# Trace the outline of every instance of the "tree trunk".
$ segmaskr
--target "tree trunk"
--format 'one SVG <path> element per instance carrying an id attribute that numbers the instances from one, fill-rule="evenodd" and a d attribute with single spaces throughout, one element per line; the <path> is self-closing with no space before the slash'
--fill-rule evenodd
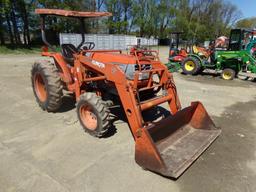
<path id="1" fill-rule="evenodd" d="M 28 45 L 26 37 L 26 32 L 24 27 L 23 32 L 23 40 L 25 45 Z"/>
<path id="2" fill-rule="evenodd" d="M 144 37 L 144 28 L 142 27 L 140 27 L 140 37 Z"/>
<path id="3" fill-rule="evenodd" d="M 125 23 L 124 30 L 123 30 L 126 35 L 128 32 L 128 28 L 127 30 L 128 24 L 127 25 L 128 21 L 128 6 L 130 6 L 126 3 L 124 3 L 124 21 Z"/>
<path id="4" fill-rule="evenodd" d="M 110 23 L 109 28 L 109 34 L 114 34 L 115 31 L 112 25 L 114 21 L 113 20 L 113 16 L 112 16 L 108 18 L 108 22 Z"/>
<path id="5" fill-rule="evenodd" d="M 22 9 L 23 21 L 24 27 L 23 25 L 23 30 L 24 40 L 25 44 L 29 46 L 31 42 L 30 37 L 29 24 L 28 15 L 29 13 L 27 11 L 25 2 L 23 0 L 22 5 Z"/>
<path id="6" fill-rule="evenodd" d="M 1 45 L 4 45 L 5 43 L 4 31 L 2 23 L 3 23 L 3 20 L 2 13 L 0 13 L 0 39 Z"/>
<path id="7" fill-rule="evenodd" d="M 8 32 L 11 44 L 12 45 L 14 45 L 14 39 L 12 29 L 10 20 L 9 16 L 7 12 L 5 12 L 6 22 L 7 20 Z"/>
<path id="8" fill-rule="evenodd" d="M 15 4 L 14 6 L 15 1 L 11 1 L 11 8 L 10 12 L 12 25 L 13 27 L 15 42 L 17 44 L 21 44 L 21 42 L 20 38 L 17 24 L 16 17 L 14 10 L 15 10 Z"/>

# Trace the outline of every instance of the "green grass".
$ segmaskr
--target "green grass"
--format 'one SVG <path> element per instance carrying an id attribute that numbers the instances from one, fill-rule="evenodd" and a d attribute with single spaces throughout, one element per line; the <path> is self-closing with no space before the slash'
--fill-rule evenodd
<path id="1" fill-rule="evenodd" d="M 0 55 L 3 54 L 34 54 L 38 53 L 36 54 L 40 53 L 41 49 L 40 47 L 34 47 L 30 48 L 22 47 L 15 47 L 15 48 L 8 46 L 0 46 Z"/>
<path id="2" fill-rule="evenodd" d="M 43 46 L 36 46 L 29 48 L 23 46 L 13 47 L 8 45 L 6 46 L 0 46 L 0 55 L 7 54 L 16 54 L 14 55 L 19 54 L 40 54 L 41 50 L 42 52 L 41 47 Z M 56 52 L 60 52 L 61 50 L 59 46 L 54 46 Z M 50 48 L 49 51 L 52 51 Z"/>

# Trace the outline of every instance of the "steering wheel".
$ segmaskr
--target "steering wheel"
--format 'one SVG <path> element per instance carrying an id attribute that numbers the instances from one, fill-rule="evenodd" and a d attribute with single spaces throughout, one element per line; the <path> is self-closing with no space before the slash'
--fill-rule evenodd
<path id="1" fill-rule="evenodd" d="M 93 42 L 85 42 L 83 47 L 81 48 L 84 50 L 90 50 L 94 49 L 95 45 L 95 43 Z M 86 45 L 87 43 L 88 45 L 89 46 Z"/>

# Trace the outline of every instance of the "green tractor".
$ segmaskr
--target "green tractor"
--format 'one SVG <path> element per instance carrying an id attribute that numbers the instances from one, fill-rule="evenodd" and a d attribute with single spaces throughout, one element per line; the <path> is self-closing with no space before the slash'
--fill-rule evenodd
<path id="1" fill-rule="evenodd" d="M 170 61 L 166 64 L 170 72 L 174 72 L 179 71 L 182 67 L 186 67 L 189 75 L 194 63 L 190 62 L 188 62 L 186 66 L 182 66 L 183 61 L 187 58 L 198 58 L 201 60 L 206 60 L 212 52 L 211 49 L 207 49 L 204 47 L 199 46 L 194 43 L 192 42 L 194 41 L 181 41 L 180 36 L 184 33 L 182 32 L 172 32 L 170 35 L 169 56 L 168 60 Z M 211 47 L 213 41 L 208 41 L 209 47 Z"/>
<path id="2" fill-rule="evenodd" d="M 184 33 L 182 32 L 172 32 L 170 35 L 169 42 L 170 40 L 169 49 L 169 59 L 168 57 L 169 62 L 166 65 L 169 71 L 171 72 L 175 72 L 179 70 L 181 65 L 181 62 L 187 57 L 188 57 L 191 52 L 191 46 L 187 43 L 189 42 L 181 42 L 181 38 L 179 37 Z"/>
<path id="3" fill-rule="evenodd" d="M 205 69 L 213 69 L 217 71 L 217 72 L 221 72 L 221 77 L 226 80 L 231 80 L 236 77 L 237 77 L 238 73 L 247 78 L 250 77 L 256 78 L 256 31 L 254 30 L 236 29 L 232 29 L 230 35 L 229 44 L 227 50 L 222 50 L 214 49 L 208 58 L 193 54 L 186 57 L 181 63 L 181 67 L 184 74 L 197 75 Z"/>

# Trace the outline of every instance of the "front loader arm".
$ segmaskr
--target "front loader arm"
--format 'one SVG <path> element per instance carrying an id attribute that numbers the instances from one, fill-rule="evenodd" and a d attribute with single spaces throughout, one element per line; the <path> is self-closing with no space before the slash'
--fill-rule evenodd
<path id="1" fill-rule="evenodd" d="M 188 107 L 181 110 L 180 102 L 177 93 L 176 87 L 173 80 L 172 74 L 169 73 L 167 68 L 160 63 L 152 63 L 153 69 L 134 72 L 134 79 L 130 80 L 126 78 L 126 75 L 116 64 L 95 62 L 93 59 L 84 57 L 79 60 L 85 67 L 93 71 L 97 72 L 98 76 L 93 78 L 104 78 L 105 80 L 113 83 L 116 89 L 120 99 L 130 127 L 131 132 L 135 141 L 135 160 L 140 166 L 163 175 L 178 178 L 196 159 L 217 137 L 221 132 L 213 123 L 203 106 L 200 102 L 194 102 Z M 157 122 L 152 121 L 148 122 L 144 122 L 142 112 L 143 110 L 147 110 L 164 102 L 168 102 L 170 110 L 170 115 Z M 147 100 L 140 101 L 139 96 L 139 92 L 145 90 L 150 90 L 161 87 L 162 94 Z M 146 84 L 142 87 L 138 86 L 140 82 L 139 77 L 140 73 L 148 73 L 149 77 Z M 160 79 L 156 83 L 153 79 L 156 74 Z"/>

